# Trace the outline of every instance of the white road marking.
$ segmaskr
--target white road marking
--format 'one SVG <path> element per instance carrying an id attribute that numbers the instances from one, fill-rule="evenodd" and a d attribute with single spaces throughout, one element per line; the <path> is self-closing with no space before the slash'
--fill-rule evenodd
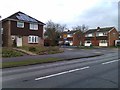
<path id="1" fill-rule="evenodd" d="M 86 69 L 90 68 L 91 67 L 87 66 L 86 67 L 75 69 L 62 72 L 50 75 L 46 76 L 45 76 L 38 78 L 34 79 L 37 80 L 35 81 L 40 80 L 52 77 L 64 74 L 73 72 Z"/>
<path id="2" fill-rule="evenodd" d="M 112 61 L 102 63 L 103 65 L 106 64 L 112 63 L 120 60 L 114 60 Z"/>

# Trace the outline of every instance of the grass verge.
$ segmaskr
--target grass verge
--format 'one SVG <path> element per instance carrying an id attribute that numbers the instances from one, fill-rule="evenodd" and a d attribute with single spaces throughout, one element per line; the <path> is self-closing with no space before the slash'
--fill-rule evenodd
<path id="1" fill-rule="evenodd" d="M 30 65 L 39 64 L 44 63 L 48 63 L 62 60 L 63 59 L 55 58 L 48 58 L 44 59 L 34 59 L 21 61 L 15 62 L 3 62 L 2 64 L 2 68 L 5 68 L 16 67 Z"/>
<path id="2" fill-rule="evenodd" d="M 71 58 L 66 59 L 54 58 L 38 59 L 33 59 L 21 61 L 15 62 L 3 62 L 1 67 L 0 65 L 0 67 L 5 68 L 17 67 L 22 66 L 32 65 L 45 63 L 49 63 L 61 61 L 67 61 L 75 59 L 88 58 L 99 56 L 104 55 L 102 54 L 100 55 L 96 55 L 90 56 L 84 57 L 86 56 L 81 57 Z"/>

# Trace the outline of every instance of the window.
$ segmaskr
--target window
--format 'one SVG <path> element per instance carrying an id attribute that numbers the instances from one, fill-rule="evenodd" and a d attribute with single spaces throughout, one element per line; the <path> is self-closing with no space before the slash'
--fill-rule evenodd
<path id="1" fill-rule="evenodd" d="M 104 32 L 103 35 L 107 35 L 107 32 Z"/>
<path id="2" fill-rule="evenodd" d="M 38 30 L 38 24 L 35 24 L 31 23 L 30 25 L 30 29 L 33 30 Z"/>
<path id="3" fill-rule="evenodd" d="M 100 43 L 107 43 L 107 40 L 100 40 Z"/>
<path id="4" fill-rule="evenodd" d="M 91 43 L 91 41 L 84 41 L 87 43 Z"/>
<path id="5" fill-rule="evenodd" d="M 72 37 L 73 35 L 72 34 L 68 34 L 67 37 Z"/>
<path id="6" fill-rule="evenodd" d="M 99 32 L 95 34 L 97 35 L 95 36 L 107 36 L 107 32 Z"/>
<path id="7" fill-rule="evenodd" d="M 28 39 L 28 43 L 38 43 L 38 36 L 29 36 Z"/>
<path id="8" fill-rule="evenodd" d="M 24 28 L 24 22 L 22 22 L 18 21 L 17 23 L 17 27 L 22 28 Z"/>
<path id="9" fill-rule="evenodd" d="M 3 28 L 1 28 L 1 34 L 3 34 Z"/>
<path id="10" fill-rule="evenodd" d="M 86 34 L 85 37 L 93 37 L 93 34 L 91 32 L 90 34 Z"/>

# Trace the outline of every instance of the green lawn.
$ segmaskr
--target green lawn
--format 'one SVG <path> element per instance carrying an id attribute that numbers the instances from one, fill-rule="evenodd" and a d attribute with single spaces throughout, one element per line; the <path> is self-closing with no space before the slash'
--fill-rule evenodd
<path id="1" fill-rule="evenodd" d="M 23 66 L 37 64 L 46 63 L 58 61 L 61 61 L 63 59 L 55 58 L 48 58 L 44 59 L 34 59 L 21 61 L 16 62 L 18 61 L 14 62 L 3 62 L 2 64 L 2 68 L 14 67 Z"/>

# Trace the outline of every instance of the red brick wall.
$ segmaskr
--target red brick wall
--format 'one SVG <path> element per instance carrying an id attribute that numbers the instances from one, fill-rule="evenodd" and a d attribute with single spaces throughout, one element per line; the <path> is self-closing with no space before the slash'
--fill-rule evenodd
<path id="1" fill-rule="evenodd" d="M 3 30 L 3 34 L 2 38 L 3 42 L 3 46 L 8 47 L 9 47 L 13 46 L 13 42 L 11 38 L 12 35 L 17 36 L 18 35 L 23 36 L 23 46 L 43 46 L 44 45 L 43 34 L 43 26 L 40 25 L 38 26 L 39 30 L 35 31 L 29 30 L 29 26 L 28 23 L 25 23 L 25 28 L 17 28 L 17 24 L 16 26 L 17 22 L 15 21 L 10 21 L 6 20 L 8 21 L 3 21 L 2 24 Z M 41 37 L 41 38 L 38 44 L 29 44 L 28 41 L 28 37 L 23 35 L 26 35 L 24 34 L 29 35 L 36 35 Z"/>
<path id="2" fill-rule="evenodd" d="M 11 35 L 16 35 L 25 36 L 34 35 L 39 36 L 43 38 L 43 25 L 39 25 L 38 23 L 38 30 L 30 30 L 29 28 L 29 24 L 31 23 L 24 22 L 24 28 L 21 28 L 17 27 L 17 21 L 11 21 Z"/>
<path id="3" fill-rule="evenodd" d="M 2 22 L 3 32 L 3 37 L 2 35 L 3 45 L 4 47 L 8 47 L 12 46 L 11 35 L 11 31 L 10 26 L 11 28 L 10 24 L 11 26 L 11 22 L 7 20 L 8 21 L 4 21 Z"/>
<path id="4" fill-rule="evenodd" d="M 109 36 L 108 39 L 108 45 L 110 46 L 114 46 L 115 44 L 115 40 L 118 40 L 119 38 L 119 34 L 115 28 L 113 29 L 112 29 L 108 35 Z M 114 33 L 115 33 L 115 34 L 114 35 Z"/>
<path id="5" fill-rule="evenodd" d="M 78 32 L 74 34 L 73 37 L 73 46 L 79 46 L 81 42 L 82 45 L 84 42 L 84 35 L 79 32 Z"/>
<path id="6" fill-rule="evenodd" d="M 44 46 L 44 40 L 39 38 L 39 43 L 34 44 L 30 43 L 28 43 L 28 36 L 24 36 L 21 38 L 23 38 L 22 42 L 23 40 L 22 44 L 23 42 L 23 46 Z"/>
<path id="7" fill-rule="evenodd" d="M 80 45 L 80 37 L 79 39 L 78 34 L 74 34 L 73 37 L 73 46 L 77 46 Z"/>

